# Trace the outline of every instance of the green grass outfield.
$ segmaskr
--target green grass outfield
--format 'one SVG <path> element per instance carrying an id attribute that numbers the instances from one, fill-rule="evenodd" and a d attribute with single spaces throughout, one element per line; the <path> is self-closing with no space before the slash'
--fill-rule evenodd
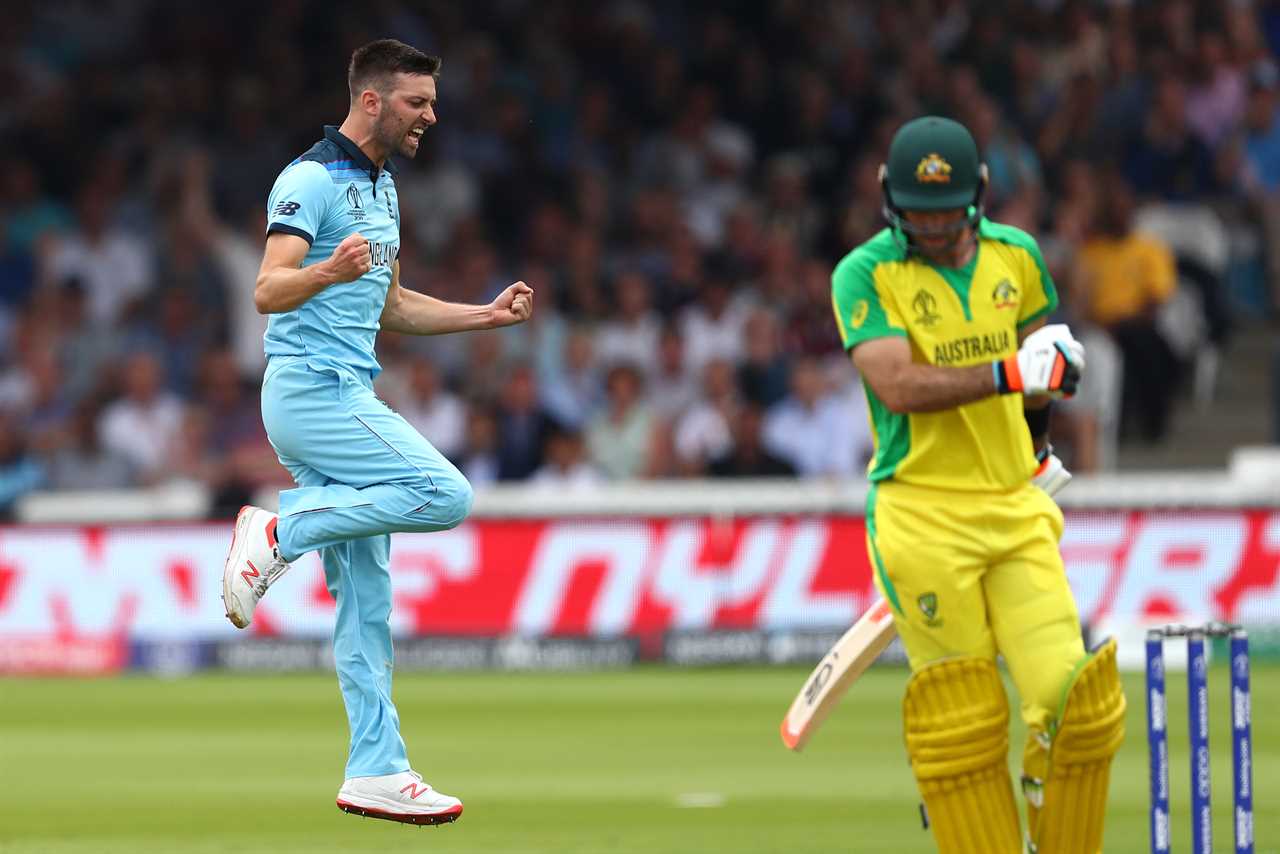
<path id="1" fill-rule="evenodd" d="M 899 713 L 905 670 L 878 667 L 859 683 L 803 755 L 791 755 L 780 744 L 776 727 L 805 671 L 794 669 L 644 669 L 602 673 L 523 673 L 401 674 L 395 690 L 411 755 L 427 780 L 465 799 L 466 813 L 458 823 L 438 829 L 417 829 L 344 815 L 333 804 L 345 757 L 346 725 L 333 675 L 206 675 L 175 680 L 135 677 L 94 680 L 0 680 L 0 852 L 7 854 L 260 854 L 332 852 L 556 852 L 932 852 L 917 816 L 917 797 L 901 745 Z M 1147 848 L 1144 696 L 1140 676 L 1128 676 L 1129 737 L 1114 767 L 1106 851 L 1145 852 Z M 1280 852 L 1280 667 L 1254 663 L 1256 830 L 1259 852 Z M 1230 758 L 1225 669 L 1211 674 L 1217 851 L 1230 850 Z M 1184 682 L 1170 675 L 1176 851 L 1189 851 Z"/>

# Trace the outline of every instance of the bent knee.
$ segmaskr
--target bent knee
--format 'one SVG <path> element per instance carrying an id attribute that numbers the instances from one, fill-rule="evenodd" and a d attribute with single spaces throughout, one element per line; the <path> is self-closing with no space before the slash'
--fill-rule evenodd
<path id="1" fill-rule="evenodd" d="M 439 511 L 442 524 L 447 528 L 454 528 L 467 518 L 474 502 L 474 491 L 467 479 L 459 472 L 437 483 L 437 499 L 441 504 Z"/>
<path id="2" fill-rule="evenodd" d="M 463 475 L 455 469 L 451 471 L 428 476 L 424 474 L 409 487 L 415 497 L 416 505 L 407 515 L 415 521 L 415 526 L 427 530 L 453 529 L 466 518 L 470 511 L 474 499 L 472 487 Z"/>

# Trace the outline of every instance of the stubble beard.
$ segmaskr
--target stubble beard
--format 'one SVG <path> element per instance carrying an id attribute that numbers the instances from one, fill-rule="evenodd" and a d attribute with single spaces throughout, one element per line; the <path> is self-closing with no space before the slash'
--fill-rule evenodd
<path id="1" fill-rule="evenodd" d="M 412 124 L 400 126 L 394 116 L 389 114 L 382 114 L 375 122 L 373 130 L 374 136 L 378 143 L 389 155 L 394 154 L 412 159 L 417 153 L 416 147 L 411 146 L 407 138 L 407 133 Z"/>

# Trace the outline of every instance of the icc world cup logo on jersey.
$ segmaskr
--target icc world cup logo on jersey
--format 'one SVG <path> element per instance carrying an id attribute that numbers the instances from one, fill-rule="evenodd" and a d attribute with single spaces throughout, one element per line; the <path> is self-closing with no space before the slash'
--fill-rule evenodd
<path id="1" fill-rule="evenodd" d="M 348 205 L 348 214 L 354 222 L 363 222 L 367 220 L 367 215 L 363 207 L 360 192 L 355 183 L 350 183 L 346 191 L 346 198 Z"/>
<path id="2" fill-rule="evenodd" d="M 941 319 L 937 311 L 937 302 L 935 297 L 926 290 L 922 289 L 915 294 L 911 305 L 917 315 L 916 319 L 918 323 L 929 328 Z"/>

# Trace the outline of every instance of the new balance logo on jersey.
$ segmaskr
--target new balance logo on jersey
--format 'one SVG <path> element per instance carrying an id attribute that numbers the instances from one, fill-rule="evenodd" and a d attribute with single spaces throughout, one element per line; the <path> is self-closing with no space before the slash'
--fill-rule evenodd
<path id="1" fill-rule="evenodd" d="M 273 211 L 273 215 L 279 217 L 293 216 L 300 208 L 300 203 L 289 201 L 277 203 Z"/>

